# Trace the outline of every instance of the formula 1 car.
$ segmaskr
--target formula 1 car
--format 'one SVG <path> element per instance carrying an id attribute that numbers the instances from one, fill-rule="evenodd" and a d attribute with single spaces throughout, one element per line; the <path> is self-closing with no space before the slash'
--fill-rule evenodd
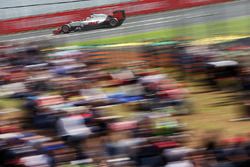
<path id="1" fill-rule="evenodd" d="M 78 21 L 73 21 L 68 23 L 61 26 L 57 29 L 53 31 L 53 34 L 59 34 L 63 33 L 64 34 L 72 32 L 87 30 L 95 29 L 100 28 L 110 28 L 120 26 L 124 21 L 126 17 L 125 12 L 124 10 L 116 10 L 118 11 L 114 11 L 112 17 L 111 15 L 101 14 L 91 14 L 90 16 L 85 19 Z"/>

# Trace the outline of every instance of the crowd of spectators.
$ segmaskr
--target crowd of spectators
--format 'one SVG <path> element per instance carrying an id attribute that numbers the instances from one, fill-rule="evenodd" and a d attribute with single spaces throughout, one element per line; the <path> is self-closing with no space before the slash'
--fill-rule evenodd
<path id="1" fill-rule="evenodd" d="M 0 94 L 2 98 L 22 101 L 23 106 L 20 110 L 8 109 L 11 111 L 2 114 L 10 114 L 14 115 L 18 112 L 26 112 L 25 116 L 18 119 L 1 120 L 0 135 L 0 166 L 12 167 L 17 166 L 34 167 L 83 165 L 88 166 L 105 166 L 176 167 L 248 167 L 250 163 L 250 142 L 249 137 L 237 137 L 224 140 L 220 139 L 217 134 L 209 133 L 205 136 L 203 145 L 194 148 L 188 147 L 187 140 L 195 140 L 186 133 L 185 125 L 175 119 L 169 117 L 173 115 L 192 114 L 192 108 L 188 99 L 188 90 L 169 75 L 165 74 L 159 70 L 146 65 L 133 65 L 129 67 L 110 71 L 88 62 L 88 52 L 80 50 L 69 50 L 54 52 L 45 52 L 35 45 L 23 46 L 10 46 L 1 48 L 0 72 L 1 78 Z M 115 108 L 115 112 L 109 111 L 115 106 L 128 105 L 129 110 L 124 114 Z"/>

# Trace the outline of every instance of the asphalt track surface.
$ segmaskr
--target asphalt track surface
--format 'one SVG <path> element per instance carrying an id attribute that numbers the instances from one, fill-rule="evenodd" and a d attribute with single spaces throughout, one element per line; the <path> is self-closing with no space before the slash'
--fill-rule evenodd
<path id="1" fill-rule="evenodd" d="M 45 30 L 28 32 L 24 33 L 2 36 L 0 36 L 0 41 L 4 41 L 9 42 L 15 41 L 34 40 L 50 39 L 50 42 L 57 44 L 61 44 L 67 42 L 82 41 L 119 36 L 137 33 L 142 33 L 164 28 L 169 28 L 181 26 L 186 26 L 194 24 L 211 22 L 216 21 L 224 20 L 244 16 L 250 16 L 250 0 L 242 0 L 240 1 L 206 6 L 180 10 L 175 11 L 171 11 L 153 14 L 140 16 L 130 17 L 124 22 L 122 26 L 110 29 L 101 29 L 89 31 L 81 32 L 77 32 L 68 34 L 52 35 L 52 30 L 50 29 Z"/>

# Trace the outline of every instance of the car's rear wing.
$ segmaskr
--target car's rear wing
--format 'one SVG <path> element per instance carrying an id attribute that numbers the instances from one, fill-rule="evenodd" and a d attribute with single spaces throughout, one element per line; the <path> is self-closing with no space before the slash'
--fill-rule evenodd
<path id="1" fill-rule="evenodd" d="M 117 10 L 113 12 L 113 17 L 117 19 L 119 21 L 124 21 L 126 18 L 125 10 Z"/>

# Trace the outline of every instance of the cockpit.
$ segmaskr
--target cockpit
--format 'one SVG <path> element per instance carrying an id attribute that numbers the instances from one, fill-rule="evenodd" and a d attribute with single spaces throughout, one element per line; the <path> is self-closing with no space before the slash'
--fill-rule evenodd
<path id="1" fill-rule="evenodd" d="M 97 20 L 101 19 L 104 19 L 108 16 L 104 14 L 91 14 L 90 16 L 85 19 L 85 20 L 90 21 L 88 20 L 92 20 L 99 19 Z"/>

